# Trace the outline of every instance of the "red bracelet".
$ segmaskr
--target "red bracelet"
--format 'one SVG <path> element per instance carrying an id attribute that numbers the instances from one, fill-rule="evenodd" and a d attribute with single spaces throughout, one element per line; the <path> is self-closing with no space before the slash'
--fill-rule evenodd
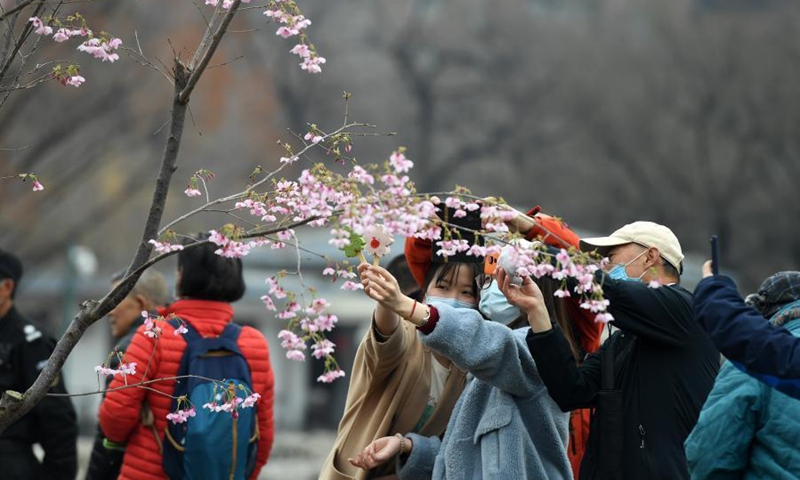
<path id="1" fill-rule="evenodd" d="M 416 306 L 418 302 L 414 301 L 410 315 L 408 317 L 409 320 L 412 319 L 413 315 L 415 311 Z"/>

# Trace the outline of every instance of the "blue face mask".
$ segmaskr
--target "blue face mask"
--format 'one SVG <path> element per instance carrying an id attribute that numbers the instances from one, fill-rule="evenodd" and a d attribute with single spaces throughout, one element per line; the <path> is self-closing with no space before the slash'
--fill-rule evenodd
<path id="1" fill-rule="evenodd" d="M 476 308 L 474 304 L 458 300 L 453 298 L 433 296 L 426 296 L 425 303 L 435 307 L 439 305 L 446 305 L 453 308 L 457 308 L 469 309 L 473 310 Z"/>
<path id="2" fill-rule="evenodd" d="M 489 287 L 481 291 L 481 298 L 479 304 L 479 310 L 492 321 L 506 325 L 508 325 L 520 317 L 521 313 L 518 307 L 510 304 L 507 300 L 505 296 L 500 290 L 496 281 L 493 281 Z"/>
<path id="3" fill-rule="evenodd" d="M 645 250 L 627 263 L 625 264 L 617 264 L 612 267 L 607 273 L 609 277 L 615 280 L 624 281 L 641 281 L 641 277 L 647 272 L 643 272 L 639 277 L 633 278 L 628 276 L 626 268 L 645 253 L 648 251 Z"/>

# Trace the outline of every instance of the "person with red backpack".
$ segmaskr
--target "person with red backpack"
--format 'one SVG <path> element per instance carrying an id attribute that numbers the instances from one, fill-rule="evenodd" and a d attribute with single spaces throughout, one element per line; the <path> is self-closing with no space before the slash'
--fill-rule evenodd
<path id="1" fill-rule="evenodd" d="M 273 442 L 273 376 L 266 339 L 257 329 L 232 324 L 233 310 L 230 304 L 243 296 L 245 290 L 241 260 L 224 258 L 214 253 L 215 245 L 206 244 L 196 247 L 186 244 L 186 248 L 178 254 L 176 289 L 178 300 L 159 312 L 166 321 L 147 321 L 137 331 L 124 357 L 127 366 L 136 363 L 135 373 L 114 378 L 100 409 L 99 422 L 102 430 L 109 441 L 127 443 L 120 478 L 142 480 L 189 477 L 187 469 L 202 467 L 205 478 L 255 479 L 267 461 Z M 117 388 L 155 379 L 164 379 L 143 387 Z M 175 420 L 170 422 L 166 416 L 179 410 L 184 414 Z M 208 382 L 199 377 L 209 377 L 221 382 Z M 173 398 L 183 394 L 186 401 Z"/>

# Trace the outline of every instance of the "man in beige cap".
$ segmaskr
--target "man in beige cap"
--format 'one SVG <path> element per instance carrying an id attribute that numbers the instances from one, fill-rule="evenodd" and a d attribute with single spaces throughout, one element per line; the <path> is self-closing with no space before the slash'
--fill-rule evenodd
<path id="1" fill-rule="evenodd" d="M 638 221 L 624 226 L 607 237 L 588 238 L 580 241 L 581 249 L 585 251 L 595 251 L 608 258 L 610 267 L 608 271 L 610 277 L 617 280 L 638 279 L 653 287 L 662 285 L 679 284 L 684 256 L 678 239 L 670 229 L 662 225 L 645 221 Z"/>
<path id="2" fill-rule="evenodd" d="M 610 301 L 608 311 L 613 317 L 611 324 L 619 330 L 610 336 L 597 353 L 589 355 L 579 367 L 575 364 L 569 345 L 557 326 L 529 315 L 531 327 L 527 342 L 548 392 L 564 411 L 580 408 L 595 408 L 585 455 L 581 464 L 579 479 L 674 479 L 689 478 L 683 444 L 695 424 L 719 368 L 719 355 L 710 340 L 693 318 L 691 293 L 679 285 L 683 256 L 679 241 L 671 230 L 664 226 L 650 222 L 634 222 L 619 229 L 607 237 L 582 239 L 580 243 L 582 251 L 596 251 L 609 258 L 609 265 L 597 273 L 605 298 Z M 536 293 L 528 282 L 520 288 L 510 287 L 501 272 L 498 277 L 510 302 L 527 312 L 536 305 Z"/>

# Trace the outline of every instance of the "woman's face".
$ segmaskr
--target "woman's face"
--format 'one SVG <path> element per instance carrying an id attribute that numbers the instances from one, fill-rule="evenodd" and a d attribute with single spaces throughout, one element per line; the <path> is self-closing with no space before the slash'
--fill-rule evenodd
<path id="1" fill-rule="evenodd" d="M 426 297 L 433 296 L 456 299 L 473 305 L 473 307 L 477 307 L 478 303 L 478 299 L 476 295 L 472 269 L 463 265 L 459 265 L 449 273 L 441 278 L 437 274 L 428 286 L 426 293 Z"/>

